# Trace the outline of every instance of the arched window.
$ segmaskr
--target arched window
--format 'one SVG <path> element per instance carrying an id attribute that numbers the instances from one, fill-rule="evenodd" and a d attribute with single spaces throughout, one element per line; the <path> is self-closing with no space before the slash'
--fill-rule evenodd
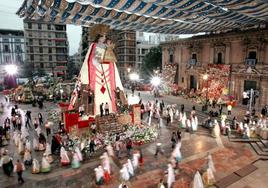
<path id="1" fill-rule="evenodd" d="M 192 59 L 193 59 L 197 60 L 197 56 L 196 53 L 193 53 L 192 55 Z"/>
<path id="2" fill-rule="evenodd" d="M 220 51 L 217 56 L 218 56 L 217 60 L 217 64 L 222 64 L 223 63 L 222 58 L 222 53 Z"/>
<path id="3" fill-rule="evenodd" d="M 250 51 L 248 55 L 248 59 L 257 59 L 257 56 L 256 51 Z"/>
<path id="4" fill-rule="evenodd" d="M 173 54 L 169 54 L 169 62 L 172 63 L 173 63 Z"/>

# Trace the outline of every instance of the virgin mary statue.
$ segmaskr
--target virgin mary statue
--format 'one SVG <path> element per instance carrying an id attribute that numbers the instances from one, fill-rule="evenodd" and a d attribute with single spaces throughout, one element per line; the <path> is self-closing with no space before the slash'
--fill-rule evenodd
<path id="1" fill-rule="evenodd" d="M 73 92 L 70 103 L 69 110 L 72 110 L 77 105 L 79 93 L 81 89 L 81 85 L 88 85 L 90 89 L 93 93 L 93 115 L 97 115 L 100 114 L 100 108 L 103 108 L 106 103 L 108 104 L 109 108 L 109 112 L 116 112 L 116 95 L 115 91 L 119 88 L 123 92 L 123 87 L 120 78 L 116 64 L 115 65 L 116 59 L 113 50 L 114 45 L 112 44 L 110 40 L 106 40 L 106 35 L 109 29 L 109 26 L 99 24 L 94 26 L 91 30 L 91 38 L 95 37 L 95 41 L 91 44 L 89 48 L 82 66 L 75 89 Z"/>

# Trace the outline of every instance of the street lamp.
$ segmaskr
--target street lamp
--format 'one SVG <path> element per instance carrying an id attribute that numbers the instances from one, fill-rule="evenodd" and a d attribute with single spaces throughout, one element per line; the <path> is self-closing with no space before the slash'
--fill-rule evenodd
<path id="1" fill-rule="evenodd" d="M 153 78 L 152 76 L 151 83 L 152 85 L 156 87 L 160 85 L 161 81 L 160 77 L 156 76 L 154 76 Z"/>
<path id="2" fill-rule="evenodd" d="M 14 64 L 8 64 L 10 65 L 5 65 L 4 70 L 5 68 L 6 74 L 7 72 L 9 82 L 8 87 L 16 87 L 17 83 L 18 84 L 16 79 L 16 75 L 18 72 L 18 67 Z"/>
<path id="3" fill-rule="evenodd" d="M 139 79 L 139 75 L 136 73 L 131 73 L 129 76 L 130 80 L 133 81 L 138 81 Z"/>
<path id="4" fill-rule="evenodd" d="M 152 76 L 151 83 L 154 87 L 154 95 L 155 97 L 159 96 L 158 86 L 161 84 L 161 81 L 160 77 L 156 76 L 154 76 L 153 78 Z"/>
<path id="5" fill-rule="evenodd" d="M 203 111 L 206 111 L 208 106 L 208 74 L 207 73 L 203 75 L 203 80 L 206 81 L 206 97 L 205 106 L 203 107 Z"/>
<path id="6" fill-rule="evenodd" d="M 18 70 L 18 67 L 16 65 L 12 64 L 8 65 L 7 66 L 6 64 L 5 69 L 8 75 L 13 75 L 17 74 Z"/>

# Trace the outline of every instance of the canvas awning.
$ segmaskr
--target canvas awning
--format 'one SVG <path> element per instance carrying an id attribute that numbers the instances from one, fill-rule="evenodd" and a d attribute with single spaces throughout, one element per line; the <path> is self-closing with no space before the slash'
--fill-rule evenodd
<path id="1" fill-rule="evenodd" d="M 263 0 L 176 0 L 25 0 L 17 13 L 21 17 L 35 20 L 39 19 L 56 23 L 73 24 L 87 26 L 96 23 L 100 23 L 109 25 L 113 28 L 118 29 L 173 34 L 180 34 L 204 32 L 233 29 L 238 28 L 258 26 L 261 24 L 266 24 L 268 19 L 268 4 Z"/>

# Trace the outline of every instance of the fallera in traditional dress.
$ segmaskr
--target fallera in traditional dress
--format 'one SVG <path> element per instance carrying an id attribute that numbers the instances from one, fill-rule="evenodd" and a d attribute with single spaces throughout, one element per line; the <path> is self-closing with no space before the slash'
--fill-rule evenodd
<path id="1" fill-rule="evenodd" d="M 48 142 L 46 145 L 46 148 L 45 153 L 47 161 L 51 164 L 51 162 L 52 164 L 54 160 L 52 156 L 51 150 L 51 146 Z"/>
<path id="2" fill-rule="evenodd" d="M 22 140 L 20 140 L 19 143 L 18 151 L 20 155 L 23 155 L 24 153 L 25 147 L 24 149 L 24 144 Z"/>
<path id="3" fill-rule="evenodd" d="M 25 145 L 25 149 L 27 149 L 30 153 L 32 150 L 32 146 L 30 140 L 27 140 Z"/>
<path id="4" fill-rule="evenodd" d="M 44 155 L 42 159 L 42 163 L 41 170 L 42 173 L 47 173 L 51 171 L 51 166 L 47 160 L 46 157 L 46 155 Z"/>
<path id="5" fill-rule="evenodd" d="M 4 173 L 8 176 L 10 176 L 13 171 L 14 166 L 13 165 L 12 159 L 7 155 L 5 155 L 7 154 L 3 155 L 0 162 L 1 162 L 0 166 L 2 166 Z"/>
<path id="6" fill-rule="evenodd" d="M 103 185 L 104 181 L 104 171 L 102 167 L 103 166 L 99 166 L 99 167 L 94 169 L 96 177 L 96 184 L 99 185 Z"/>
<path id="7" fill-rule="evenodd" d="M 29 166 L 32 165 L 32 160 L 31 153 L 27 150 L 25 150 L 24 157 L 24 164 Z"/>
<path id="8" fill-rule="evenodd" d="M 200 175 L 199 171 L 197 171 L 194 177 L 194 178 L 191 188 L 204 188 L 204 186 L 201 175 Z"/>
<path id="9" fill-rule="evenodd" d="M 67 152 L 64 147 L 61 147 L 60 155 L 61 159 L 61 164 L 62 166 L 66 166 L 70 164 L 70 160 L 68 156 Z"/>
<path id="10" fill-rule="evenodd" d="M 32 173 L 32 174 L 36 174 L 40 173 L 40 165 L 38 160 L 37 159 L 33 159 Z"/>
<path id="11" fill-rule="evenodd" d="M 127 167 L 127 164 L 124 164 L 122 169 L 120 170 L 120 174 L 123 181 L 127 181 L 131 178 L 130 177 Z"/>
<path id="12" fill-rule="evenodd" d="M 168 167 L 168 175 L 167 180 L 168 188 L 171 188 L 173 183 L 175 182 L 175 175 L 174 170 L 171 164 L 169 164 Z"/>
<path id="13" fill-rule="evenodd" d="M 39 149 L 39 141 L 35 138 L 33 138 L 33 149 L 36 151 L 40 150 Z"/>
<path id="14" fill-rule="evenodd" d="M 132 163 L 130 159 L 128 159 L 127 162 L 127 168 L 130 175 L 130 176 L 134 176 L 134 171 Z"/>
<path id="15" fill-rule="evenodd" d="M 75 152 L 74 152 L 71 166 L 73 169 L 76 169 L 80 167 L 81 165 L 80 166 L 80 161 L 77 153 Z"/>

